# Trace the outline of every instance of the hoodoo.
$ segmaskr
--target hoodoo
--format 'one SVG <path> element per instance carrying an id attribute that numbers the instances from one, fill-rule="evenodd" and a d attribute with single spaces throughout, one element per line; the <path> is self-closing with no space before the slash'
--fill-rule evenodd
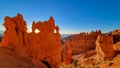
<path id="1" fill-rule="evenodd" d="M 19 51 L 22 55 L 26 55 L 39 60 L 42 61 L 46 62 L 53 68 L 58 68 L 60 63 L 61 63 L 61 58 L 62 46 L 60 38 L 59 27 L 55 25 L 53 17 L 49 17 L 51 18 L 47 21 L 41 22 L 36 22 L 34 21 L 32 25 L 32 31 L 31 33 L 27 33 L 27 27 L 26 22 L 21 14 L 17 14 L 17 16 L 10 18 L 12 17 L 6 16 L 4 20 L 4 24 L 3 24 L 6 30 L 5 30 L 3 39 L 2 40 L 2 46 L 9 47 L 17 51 L 18 53 Z M 39 30 L 39 33 L 35 33 L 36 28 L 37 29 Z M 56 33 L 53 32 L 57 31 L 56 32 Z"/>

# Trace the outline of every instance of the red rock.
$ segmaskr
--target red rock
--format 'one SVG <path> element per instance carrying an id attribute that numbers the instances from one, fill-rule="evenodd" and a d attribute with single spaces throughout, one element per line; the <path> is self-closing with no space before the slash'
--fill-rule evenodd
<path id="1" fill-rule="evenodd" d="M 84 32 L 79 34 L 72 35 L 72 36 L 69 42 L 70 42 L 70 45 L 72 49 L 72 54 L 74 55 L 82 53 L 86 51 L 93 50 L 95 49 L 95 42 L 97 38 L 97 36 L 101 34 L 101 31 L 92 32 L 94 31 L 90 32 L 89 34 Z"/>
<path id="2" fill-rule="evenodd" d="M 63 63 L 67 65 L 71 63 L 73 59 L 72 58 L 72 52 L 71 47 L 69 43 L 68 39 L 66 39 L 65 44 L 63 50 Z"/>
<path id="3" fill-rule="evenodd" d="M 23 45 L 25 41 L 24 40 L 27 28 L 26 27 L 26 23 L 23 19 L 22 15 L 18 14 L 16 15 L 18 16 L 11 18 L 7 16 L 5 17 L 4 22 L 5 20 L 4 24 L 3 24 L 6 29 L 6 31 L 4 33 L 4 38 L 2 40 L 2 45 L 4 46 L 8 46 L 8 45 L 13 48 L 15 48 Z M 6 42 L 7 40 L 7 44 Z"/>
<path id="4" fill-rule="evenodd" d="M 60 27 L 54 25 L 54 20 L 51 16 L 50 19 L 47 21 L 41 22 L 37 22 L 33 25 L 32 26 L 32 30 L 35 31 L 33 30 L 37 29 L 41 32 L 37 34 L 36 33 L 32 32 L 29 37 L 32 37 L 33 39 L 30 38 L 29 40 L 32 41 L 28 44 L 31 44 L 30 47 L 31 48 L 32 48 L 31 50 L 35 51 L 32 53 L 32 57 L 36 58 L 42 61 L 47 61 L 52 67 L 53 68 L 58 68 L 58 67 L 61 62 L 61 57 L 62 45 L 60 39 L 59 28 Z M 57 33 L 54 33 L 54 31 L 55 29 Z M 31 45 L 34 45 L 34 46 L 31 47 Z M 57 29 L 55 28 L 57 27 Z"/>
<path id="5" fill-rule="evenodd" d="M 2 40 L 2 46 L 5 46 L 10 47 L 14 49 L 23 55 L 27 54 L 27 56 L 30 56 L 37 59 L 41 61 L 45 61 L 49 63 L 47 64 L 50 64 L 52 68 L 58 68 L 60 63 L 61 63 L 61 58 L 62 46 L 60 38 L 59 27 L 57 26 L 55 26 L 53 17 L 49 17 L 51 18 L 47 21 L 41 22 L 33 22 L 32 27 L 32 31 L 31 33 L 27 33 L 27 29 L 26 22 L 24 20 L 22 15 L 20 14 L 18 14 L 18 15 L 12 18 L 8 17 L 9 16 L 5 17 L 4 27 L 5 25 L 6 31 L 4 32 L 4 36 Z M 39 33 L 35 33 L 35 31 L 37 28 L 40 32 Z M 53 32 L 56 30 L 56 33 Z"/>
<path id="6" fill-rule="evenodd" d="M 98 61 L 102 61 L 107 58 L 111 58 L 114 57 L 115 53 L 114 49 L 113 48 L 113 36 L 107 36 L 99 35 L 96 41 L 96 49 L 97 55 L 96 53 L 96 58 Z"/>
<path id="7" fill-rule="evenodd" d="M 114 30 L 112 31 L 112 35 L 120 35 L 120 30 L 118 29 L 119 30 Z"/>

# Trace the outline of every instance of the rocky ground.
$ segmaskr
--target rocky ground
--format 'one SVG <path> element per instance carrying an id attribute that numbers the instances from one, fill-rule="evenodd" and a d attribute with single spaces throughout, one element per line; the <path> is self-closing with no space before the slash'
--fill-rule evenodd
<path id="1" fill-rule="evenodd" d="M 7 48 L 4 48 L 0 46 L 0 68 L 47 68 L 44 64 L 40 63 L 38 64 L 40 65 L 37 65 L 37 61 L 34 60 L 34 62 L 32 58 L 32 60 L 29 58 L 24 57 L 20 56 L 17 55 L 17 53 Z M 1 45 L 1 44 L 0 43 L 0 45 Z"/>
<path id="2" fill-rule="evenodd" d="M 60 68 L 120 68 L 120 55 L 119 53 L 116 57 L 109 59 L 106 60 L 101 62 L 98 62 L 95 60 L 94 59 L 95 56 L 89 57 L 90 58 L 85 58 L 80 61 L 74 60 L 72 64 L 66 65 L 61 64 Z"/>
<path id="3" fill-rule="evenodd" d="M 64 68 L 120 68 L 120 42 L 119 42 L 115 44 L 114 45 L 114 49 L 116 52 L 116 56 L 115 56 L 112 58 L 110 58 L 100 62 L 96 61 L 95 58 L 96 54 L 95 56 L 95 51 L 94 50 L 92 51 L 87 52 L 77 55 L 73 56 L 74 60 L 72 64 L 66 65 L 61 64 L 61 66 L 59 67 Z"/>

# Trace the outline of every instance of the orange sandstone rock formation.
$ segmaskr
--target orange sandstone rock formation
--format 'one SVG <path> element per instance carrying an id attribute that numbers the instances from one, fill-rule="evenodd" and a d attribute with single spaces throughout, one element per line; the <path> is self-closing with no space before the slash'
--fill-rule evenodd
<path id="1" fill-rule="evenodd" d="M 31 53 L 31 56 L 38 59 L 42 61 L 46 61 L 50 64 L 52 68 L 58 68 L 58 67 L 61 62 L 61 58 L 62 44 L 61 45 L 59 30 L 56 29 L 56 28 L 60 29 L 59 28 L 58 26 L 55 26 L 53 17 L 49 17 L 51 18 L 47 21 L 41 22 L 33 22 L 32 29 L 33 32 L 30 34 L 29 35 L 28 40 L 31 42 L 28 42 L 29 46 L 28 45 L 28 49 L 31 48 L 29 52 L 30 55 Z M 40 32 L 36 34 L 34 31 L 36 30 L 34 29 L 38 29 Z M 56 31 L 56 33 L 53 32 Z M 33 45 L 35 46 L 32 46 Z"/>
<path id="2" fill-rule="evenodd" d="M 79 34 L 72 35 L 72 36 L 69 42 L 70 42 L 70 45 L 72 49 L 72 53 L 73 55 L 83 53 L 83 52 L 95 49 L 95 42 L 97 38 L 98 35 L 101 35 L 101 31 L 97 31 L 93 32 L 93 31 L 89 33 L 89 34 L 84 32 Z"/>
<path id="3" fill-rule="evenodd" d="M 27 33 L 27 31 L 26 22 L 24 20 L 22 15 L 21 14 L 17 14 L 17 16 L 16 16 L 12 18 L 11 18 L 7 16 L 5 17 L 4 22 L 5 20 L 4 24 L 3 24 L 6 30 L 4 33 L 4 36 L 2 40 L 2 46 L 4 46 L 12 48 L 23 54 L 23 55 L 27 54 L 27 56 L 31 56 L 32 58 L 37 59 L 41 61 L 47 62 L 52 68 L 58 68 L 60 63 L 61 63 L 61 57 L 62 45 L 60 39 L 59 27 L 57 26 L 55 26 L 53 17 L 49 17 L 51 18 L 47 21 L 41 22 L 36 22 L 34 21 L 32 25 L 32 31 L 31 33 Z M 39 33 L 35 33 L 35 31 L 37 28 L 40 32 Z M 55 32 L 56 30 L 56 34 Z"/>
<path id="4" fill-rule="evenodd" d="M 103 61 L 105 59 L 114 57 L 115 53 L 114 49 L 113 48 L 113 36 L 105 36 L 99 35 L 96 41 L 96 50 L 97 54 L 96 55 L 96 59 L 99 61 Z"/>
<path id="5" fill-rule="evenodd" d="M 26 33 L 27 30 L 26 23 L 23 18 L 21 14 L 17 14 L 17 16 L 12 18 L 11 18 L 7 16 L 5 17 L 4 22 L 5 20 L 4 24 L 3 24 L 6 29 L 6 31 L 4 33 L 4 38 L 2 40 L 2 45 L 4 46 L 8 46 L 12 48 L 14 48 L 18 47 L 19 49 L 19 46 L 23 46 L 25 42 L 25 35 L 27 32 Z"/>
<path id="6" fill-rule="evenodd" d="M 112 31 L 112 35 L 116 35 L 116 34 L 120 35 L 120 29 Z"/>
<path id="7" fill-rule="evenodd" d="M 73 59 L 72 58 L 72 52 L 71 47 L 69 43 L 68 38 L 67 38 L 65 42 L 65 44 L 63 50 L 63 63 L 66 64 L 70 64 L 71 63 Z"/>

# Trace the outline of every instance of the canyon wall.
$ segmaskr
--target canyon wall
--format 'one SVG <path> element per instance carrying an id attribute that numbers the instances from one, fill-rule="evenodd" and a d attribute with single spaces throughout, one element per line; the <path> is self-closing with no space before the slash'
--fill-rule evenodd
<path id="1" fill-rule="evenodd" d="M 73 55 L 83 53 L 83 52 L 95 49 L 95 42 L 97 38 L 98 35 L 101 35 L 101 31 L 100 30 L 98 31 L 93 32 L 95 31 L 93 31 L 89 33 L 85 33 L 85 32 L 78 34 L 72 35 L 70 40 L 69 40 L 72 51 L 72 53 Z"/>
<path id="2" fill-rule="evenodd" d="M 113 48 L 113 36 L 112 35 L 108 36 L 99 35 L 97 38 L 96 43 L 96 50 L 97 54 L 96 55 L 96 59 L 99 61 L 103 61 L 108 58 L 111 58 L 115 56 L 115 52 Z"/>
<path id="3" fill-rule="evenodd" d="M 82 32 L 84 33 L 76 34 L 72 35 L 70 39 L 66 39 L 65 43 L 62 47 L 61 38 L 59 31 L 60 30 L 58 26 L 55 25 L 53 17 L 50 17 L 48 21 L 40 22 L 42 21 L 37 22 L 33 21 L 32 26 L 32 32 L 28 33 L 27 30 L 27 26 L 26 22 L 21 14 L 17 14 L 17 16 L 13 17 L 6 16 L 4 20 L 4 24 L 3 24 L 5 28 L 6 29 L 4 33 L 4 37 L 2 39 L 2 45 L 3 47 L 7 47 L 12 49 L 18 52 L 20 55 L 30 57 L 34 59 L 40 60 L 41 62 L 45 62 L 49 64 L 52 68 L 59 68 L 59 64 L 61 63 L 61 58 L 64 64 L 69 64 L 73 61 L 72 57 L 73 55 L 77 55 L 83 53 L 87 51 L 94 50 L 96 50 L 97 54 L 96 55 L 97 59 L 103 60 L 101 59 L 113 57 L 115 53 L 114 54 L 113 45 L 113 37 L 111 36 L 106 36 L 102 35 L 101 31 L 100 30 L 96 31 L 93 31 L 89 33 Z M 36 30 L 38 30 L 38 31 L 36 34 Z"/>

